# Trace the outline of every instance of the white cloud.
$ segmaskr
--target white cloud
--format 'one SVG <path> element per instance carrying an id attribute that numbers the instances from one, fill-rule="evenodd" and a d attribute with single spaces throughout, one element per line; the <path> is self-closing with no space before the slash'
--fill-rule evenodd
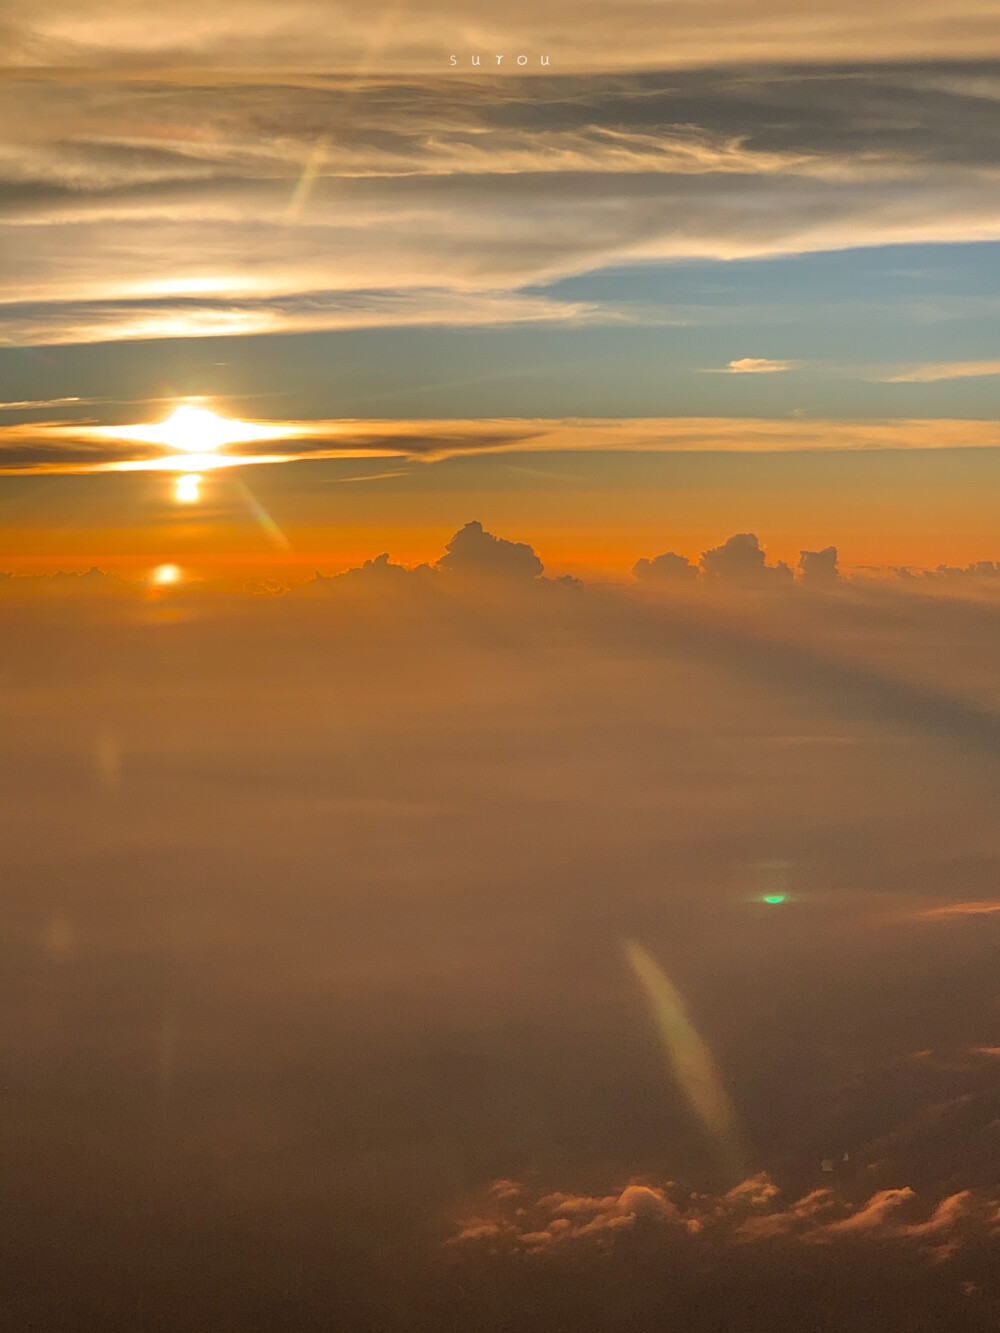
<path id="1" fill-rule="evenodd" d="M 729 361 L 723 373 L 744 374 L 767 374 L 784 372 L 794 368 L 798 363 L 794 361 L 749 357 Z"/>

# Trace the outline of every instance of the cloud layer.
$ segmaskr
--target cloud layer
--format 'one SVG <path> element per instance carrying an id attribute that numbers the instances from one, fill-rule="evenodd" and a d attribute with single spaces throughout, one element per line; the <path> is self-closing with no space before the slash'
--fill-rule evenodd
<path id="1" fill-rule="evenodd" d="M 10 1010 L 0 1128 L 19 1147 L 4 1181 L 20 1202 L 0 1214 L 11 1316 L 19 1327 L 128 1326 L 151 1289 L 164 1327 L 541 1330 L 559 1320 L 590 1332 L 692 1323 L 778 1333 L 809 1307 L 826 1333 L 877 1314 L 880 1329 L 988 1328 L 996 1289 L 993 1227 L 997 1154 L 996 955 L 999 843 L 993 807 L 999 745 L 995 599 L 938 594 L 937 585 L 849 579 L 834 597 L 709 585 L 611 590 L 539 575 L 526 535 L 487 525 L 450 544 L 460 569 L 410 570 L 378 555 L 352 575 L 284 588 L 228 579 L 134 584 L 104 576 L 0 581 L 2 950 Z M 751 1150 L 751 1185 L 716 1182 L 702 1127 L 680 1092 L 621 950 L 633 938 L 667 969 L 724 1081 Z M 500 1229 L 442 1246 L 457 1217 Z M 522 1181 L 519 1195 L 480 1202 L 487 1181 Z"/>
<path id="2" fill-rule="evenodd" d="M 534 66 L 540 53 L 562 68 L 640 68 L 719 63 L 750 55 L 760 61 L 870 59 L 921 56 L 983 58 L 1000 50 L 994 9 L 983 0 L 923 0 L 909 5 L 893 0 L 874 11 L 855 0 L 821 12 L 796 0 L 774 0 L 764 7 L 749 0 L 713 0 L 708 6 L 629 0 L 609 30 L 607 9 L 595 4 L 572 5 L 563 0 L 540 11 L 523 0 L 505 6 L 502 14 L 472 14 L 454 0 L 407 6 L 376 14 L 357 0 L 313 0 L 233 2 L 214 5 L 210 15 L 190 0 L 183 0 L 165 11 L 148 0 L 125 7 L 113 0 L 91 0 L 83 7 L 64 0 L 17 0 L 7 8 L 6 37 L 14 63 L 28 69 L 98 69 L 151 76 L 180 69 L 192 79 L 207 67 L 249 68 L 277 78 L 306 73 L 440 70 L 448 67 L 449 53 L 458 53 L 464 66 L 476 51 L 494 68 L 497 52 L 513 67 L 519 52 L 528 53 Z"/>
<path id="3" fill-rule="evenodd" d="M 0 93 L 0 116 L 10 126 L 0 166 L 1 335 L 30 344 L 419 324 L 688 320 L 690 311 L 559 300 L 542 289 L 558 278 L 615 265 L 705 257 L 728 258 L 920 241 L 961 241 L 997 238 L 998 167 L 993 129 L 998 91 L 995 67 L 927 64 L 911 66 L 748 68 L 494 80 L 339 78 L 268 82 L 250 73 L 230 79 L 115 79 L 107 74 L 8 82 Z"/>
<path id="4" fill-rule="evenodd" d="M 933 419 L 925 420 L 826 421 L 680 417 L 654 420 L 418 420 L 265 421 L 258 423 L 267 442 L 265 452 L 254 442 L 219 451 L 216 466 L 251 466 L 337 458 L 390 457 L 427 461 L 488 452 L 539 453 L 568 451 L 709 452 L 772 452 L 834 450 L 990 448 L 1000 443 L 1000 428 L 995 421 Z M 137 427 L 135 440 L 129 437 L 128 427 L 107 428 L 85 424 L 35 422 L 0 426 L 0 473 L 87 473 L 140 470 L 186 470 L 185 455 L 139 441 L 149 423 Z"/>

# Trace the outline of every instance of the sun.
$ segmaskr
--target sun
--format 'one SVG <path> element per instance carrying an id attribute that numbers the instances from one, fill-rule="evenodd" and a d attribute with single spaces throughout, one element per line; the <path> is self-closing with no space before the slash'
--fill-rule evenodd
<path id="1" fill-rule="evenodd" d="M 131 429 L 132 437 L 158 444 L 186 453 L 211 455 L 228 445 L 261 438 L 261 431 L 253 424 L 223 417 L 205 407 L 185 404 L 175 408 L 165 421 L 147 427 Z"/>
<path id="2" fill-rule="evenodd" d="M 196 400 L 178 403 L 166 418 L 160 422 L 97 428 L 96 434 L 112 440 L 158 446 L 166 452 L 157 457 L 130 458 L 108 464 L 110 471 L 163 471 L 181 474 L 174 484 L 174 499 L 181 504 L 197 504 L 201 498 L 202 473 L 256 463 L 285 461 L 282 455 L 249 455 L 238 452 L 226 454 L 227 446 L 282 439 L 296 434 L 296 428 L 288 424 L 226 418 Z"/>
<path id="3" fill-rule="evenodd" d="M 245 461 L 238 456 L 228 457 L 222 452 L 227 446 L 287 437 L 291 431 L 288 426 L 275 423 L 244 421 L 227 418 L 200 404 L 189 402 L 178 404 L 162 422 L 98 428 L 100 435 L 111 439 L 157 445 L 175 452 L 158 460 L 133 460 L 115 465 L 123 470 L 157 469 L 188 472 L 216 467 L 233 466 Z"/>

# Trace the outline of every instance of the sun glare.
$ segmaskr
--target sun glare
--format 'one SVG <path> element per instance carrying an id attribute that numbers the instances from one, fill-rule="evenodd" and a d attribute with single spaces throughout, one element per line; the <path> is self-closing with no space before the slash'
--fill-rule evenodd
<path id="1" fill-rule="evenodd" d="M 147 432 L 146 439 L 187 453 L 198 454 L 210 454 L 229 444 L 241 442 L 255 437 L 255 431 L 245 423 L 223 418 L 206 408 L 189 405 L 181 405 L 165 421 Z"/>
<path id="2" fill-rule="evenodd" d="M 168 586 L 178 583 L 181 579 L 181 570 L 176 564 L 168 563 L 157 566 L 152 573 L 152 583 L 157 586 Z"/>
<path id="3" fill-rule="evenodd" d="M 179 477 L 175 484 L 175 499 L 181 503 L 197 503 L 200 498 L 200 486 L 203 480 L 200 474 L 186 474 Z"/>
<path id="4" fill-rule="evenodd" d="M 219 467 L 236 465 L 247 460 L 237 457 L 226 457 L 222 452 L 227 446 L 286 437 L 290 433 L 288 426 L 226 418 L 206 407 L 193 403 L 182 403 L 176 407 L 165 420 L 157 423 L 138 423 L 134 425 L 100 428 L 99 433 L 105 437 L 156 445 L 175 451 L 179 457 L 168 456 L 157 460 L 133 460 L 116 465 L 123 470 L 155 469 L 192 471 L 192 467 L 202 471 Z"/>

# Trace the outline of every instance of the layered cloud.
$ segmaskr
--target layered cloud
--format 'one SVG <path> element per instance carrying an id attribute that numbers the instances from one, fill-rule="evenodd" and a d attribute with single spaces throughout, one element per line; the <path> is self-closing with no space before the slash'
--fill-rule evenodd
<path id="1" fill-rule="evenodd" d="M 8 82 L 1 96 L 8 143 L 0 158 L 1 334 L 10 341 L 32 344 L 397 325 L 535 322 L 686 322 L 698 313 L 632 302 L 570 303 L 544 290 L 556 279 L 609 266 L 700 257 L 730 258 L 915 241 L 995 239 L 999 181 L 993 128 L 998 90 L 990 69 L 924 65 L 835 69 L 736 69 L 634 74 L 550 75 L 533 80 L 326 78 L 270 83 L 251 72 L 224 78 L 107 81 L 101 74 Z M 731 370 L 764 369 L 764 359 L 734 361 Z"/>
<path id="2" fill-rule="evenodd" d="M 803 1307 L 822 1312 L 826 1327 L 921 1328 L 988 1328 L 995 1283 L 997 915 L 968 910 L 994 899 L 1000 850 L 993 810 L 998 743 L 995 602 L 854 579 L 834 598 L 682 587 L 676 595 L 565 584 L 537 574 L 532 529 L 485 525 L 450 543 L 466 572 L 512 564 L 510 580 L 404 570 L 395 556 L 294 592 L 241 582 L 124 585 L 99 574 L 58 581 L 3 579 L 1 619 L 5 983 L 19 1019 L 9 1045 L 0 1120 L 17 1153 L 26 1206 L 6 1218 L 20 1325 L 71 1324 L 82 1307 L 77 1264 L 123 1327 L 152 1286 L 170 1326 L 361 1327 L 468 1329 L 613 1328 L 746 1327 L 750 1300 L 766 1333 L 793 1328 Z M 699 1124 L 681 1097 L 620 947 L 635 938 L 667 969 L 723 1078 L 751 1148 L 749 1185 L 713 1184 Z M 494 1229 L 441 1249 L 440 1269 L 423 1267 L 429 1220 L 456 1218 Z M 190 1281 L 207 1246 L 212 1258 L 205 1288 Z M 120 1218 L 144 1218 L 132 1251 Z M 506 1197 L 478 1200 L 494 1178 Z M 778 879 L 788 901 L 765 905 Z"/>
<path id="3" fill-rule="evenodd" d="M 1000 375 L 1000 360 L 986 361 L 932 363 L 920 366 L 888 376 L 881 382 L 890 383 L 932 383 L 949 380 L 995 376 Z"/>
<path id="4" fill-rule="evenodd" d="M 980 58 L 1000 49 L 994 9 L 983 0 L 923 0 L 909 5 L 897 0 L 873 9 L 856 1 L 819 11 L 796 0 L 775 0 L 764 7 L 749 0 L 716 0 L 701 6 L 633 0 L 621 7 L 610 31 L 607 10 L 594 2 L 578 5 L 562 0 L 541 10 L 523 0 L 505 5 L 502 13 L 472 14 L 455 0 L 374 11 L 357 0 L 228 1 L 207 11 L 188 0 L 164 10 L 148 0 L 126 6 L 113 0 L 91 0 L 83 7 L 64 0 L 16 1 L 7 8 L 6 37 L 12 61 L 25 68 L 70 69 L 96 66 L 111 72 L 142 72 L 149 76 L 180 68 L 192 79 L 208 66 L 248 67 L 277 78 L 298 72 L 426 71 L 447 68 L 451 52 L 466 66 L 474 52 L 495 69 L 498 52 L 515 70 L 517 54 L 526 53 L 533 68 L 544 53 L 559 68 L 647 68 L 651 65 L 711 64 L 751 55 L 762 61 L 809 59 L 820 61 L 922 56 Z"/>
<path id="5" fill-rule="evenodd" d="M 595 451 L 654 452 L 763 452 L 975 448 L 1000 444 L 1000 426 L 992 421 L 934 419 L 930 420 L 814 421 L 676 417 L 663 419 L 605 420 L 490 419 L 486 420 L 402 420 L 264 421 L 247 425 L 248 443 L 231 447 L 201 461 L 201 467 L 239 467 L 357 457 L 404 458 L 429 462 L 462 455 L 499 452 L 530 453 Z M 167 471 L 190 470 L 186 454 L 144 441 L 150 425 L 107 427 L 62 421 L 0 425 L 0 473 L 86 473 L 156 470 Z"/>

